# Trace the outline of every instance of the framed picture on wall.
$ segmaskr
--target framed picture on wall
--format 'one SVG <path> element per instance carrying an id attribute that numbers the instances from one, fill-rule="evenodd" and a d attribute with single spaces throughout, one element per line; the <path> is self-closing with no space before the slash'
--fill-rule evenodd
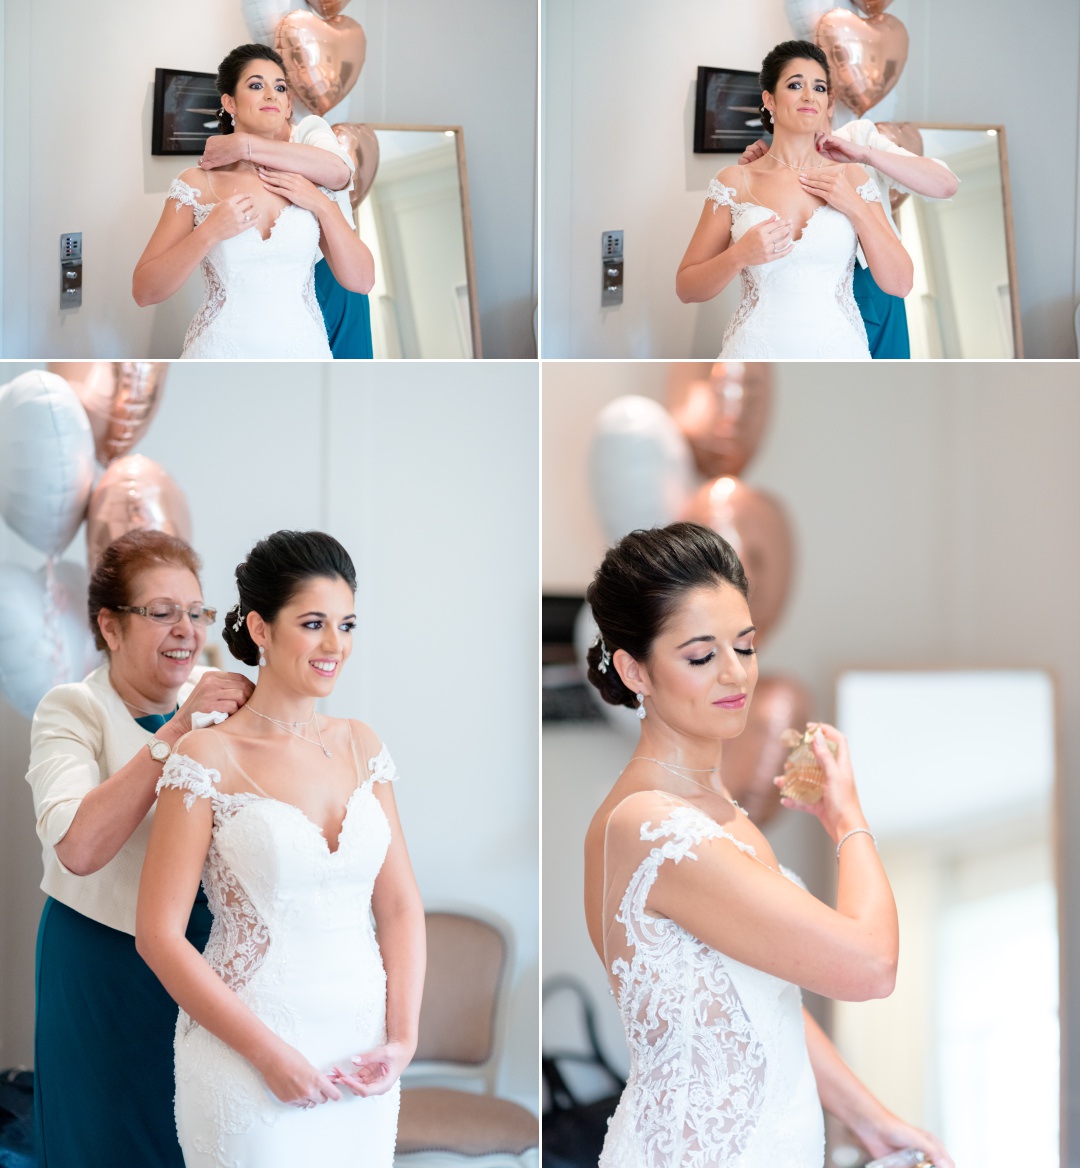
<path id="1" fill-rule="evenodd" d="M 696 95 L 693 149 L 695 153 L 738 153 L 764 134 L 760 115 L 761 93 L 756 72 L 700 66 L 698 70 Z"/>
<path id="2" fill-rule="evenodd" d="M 207 137 L 218 133 L 220 100 L 216 90 L 214 74 L 157 68 L 155 74 L 152 132 L 152 155 L 202 155 Z"/>

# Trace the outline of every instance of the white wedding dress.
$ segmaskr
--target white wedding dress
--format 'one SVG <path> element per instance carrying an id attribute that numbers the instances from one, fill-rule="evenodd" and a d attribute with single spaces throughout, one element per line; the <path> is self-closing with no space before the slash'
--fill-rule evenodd
<path id="1" fill-rule="evenodd" d="M 858 238 L 850 218 L 826 203 L 815 210 L 788 254 L 766 264 L 746 266 L 741 272 L 741 300 L 724 334 L 720 358 L 744 360 L 765 359 L 871 359 L 866 332 L 851 288 Z M 705 198 L 732 211 L 731 240 L 736 243 L 746 232 L 775 213 L 757 203 L 735 201 L 736 191 L 712 179 Z M 876 186 L 869 180 L 856 189 L 866 202 L 881 202 Z"/>
<path id="2" fill-rule="evenodd" d="M 202 877 L 214 919 L 204 958 L 239 997 L 275 1032 L 321 1070 L 351 1069 L 351 1057 L 386 1042 L 386 978 L 370 915 L 372 888 L 390 843 L 390 827 L 372 785 L 398 778 L 390 755 L 384 746 L 350 797 L 336 850 L 331 852 L 321 829 L 296 806 L 256 793 L 223 794 L 218 788 L 220 773 L 178 753 L 170 757 L 158 786 L 182 789 L 189 808 L 197 798 L 211 800 L 214 832 Z M 180 1010 L 175 1037 L 176 1124 L 187 1168 L 296 1168 L 300 1165 L 364 1164 L 365 1168 L 392 1168 L 400 1085 L 381 1095 L 361 1098 L 342 1087 L 342 1099 L 306 1110 L 279 1102 L 250 1063 Z"/>
<path id="3" fill-rule="evenodd" d="M 645 909 L 662 864 L 695 862 L 695 848 L 733 845 L 744 852 L 755 853 L 699 809 L 678 799 L 664 797 L 663 819 L 656 827 L 648 820 L 639 827 L 645 853 L 622 895 L 608 945 L 610 972 L 631 1055 L 630 1078 L 609 1127 L 599 1168 L 822 1168 L 824 1157 L 823 1115 L 807 1050 L 799 987 L 736 961 L 703 943 L 669 919 L 652 916 Z"/>
<path id="4" fill-rule="evenodd" d="M 333 359 L 324 322 L 314 289 L 314 265 L 320 257 L 318 220 L 313 213 L 290 203 L 282 209 L 266 241 L 255 226 L 212 247 L 202 262 L 205 289 L 203 303 L 190 325 L 185 336 L 182 358 L 262 359 L 266 358 Z M 193 208 L 196 228 L 206 219 L 215 204 L 200 203 L 201 191 L 176 178 L 168 189 L 167 200 Z"/>

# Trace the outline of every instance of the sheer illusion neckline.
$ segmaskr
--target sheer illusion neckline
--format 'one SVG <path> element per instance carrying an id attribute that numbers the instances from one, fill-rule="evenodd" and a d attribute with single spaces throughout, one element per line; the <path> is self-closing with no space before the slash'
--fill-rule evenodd
<path id="1" fill-rule="evenodd" d="M 245 235 L 252 231 L 256 232 L 261 243 L 269 243 L 285 212 L 291 209 L 303 210 L 289 201 L 285 201 L 270 225 L 267 235 L 263 235 L 257 221 L 240 233 L 237 237 Z M 201 203 L 200 207 L 208 213 L 223 200 L 215 197 L 215 201 L 208 203 Z M 186 184 L 193 194 L 201 198 L 202 190 Z M 215 196 L 212 179 L 208 175 L 209 191 L 211 196 Z"/>

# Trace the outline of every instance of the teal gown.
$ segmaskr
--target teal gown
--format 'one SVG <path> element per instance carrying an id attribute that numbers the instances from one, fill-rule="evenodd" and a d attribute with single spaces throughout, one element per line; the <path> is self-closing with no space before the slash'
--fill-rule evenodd
<path id="1" fill-rule="evenodd" d="M 34 1129 L 38 1168 L 185 1168 L 174 1122 L 173 1037 L 178 1008 L 136 951 L 134 936 L 98 923 L 50 897 L 43 908 L 37 941 L 36 980 Z M 204 891 L 200 887 L 189 921 L 186 937 L 201 953 L 208 939 L 212 918 Z M 155 733 L 171 716 L 156 715 L 135 719 L 141 727 Z"/>
<path id="2" fill-rule="evenodd" d="M 877 284 L 869 269 L 856 261 L 853 278 L 853 293 L 865 326 L 871 355 L 875 359 L 910 359 L 910 347 L 905 305 L 903 299 L 883 292 Z"/>
<path id="3" fill-rule="evenodd" d="M 315 291 L 323 316 L 331 349 L 334 359 L 372 359 L 373 355 L 369 300 L 367 295 L 346 290 L 335 279 L 325 259 L 320 259 L 315 267 Z"/>

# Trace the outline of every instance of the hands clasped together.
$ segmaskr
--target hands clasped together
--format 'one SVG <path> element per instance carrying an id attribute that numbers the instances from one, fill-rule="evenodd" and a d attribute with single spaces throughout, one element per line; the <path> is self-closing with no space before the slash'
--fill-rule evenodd
<path id="1" fill-rule="evenodd" d="M 284 1044 L 271 1064 L 262 1068 L 262 1073 L 269 1089 L 280 1101 L 302 1109 L 308 1109 L 323 1103 L 340 1100 L 343 1096 L 341 1088 L 349 1090 L 354 1096 L 367 1097 L 386 1093 L 397 1081 L 412 1055 L 402 1043 L 389 1042 L 364 1053 L 351 1056 L 351 1068 L 347 1071 L 336 1065 L 325 1074 L 317 1069 L 295 1048 Z"/>

